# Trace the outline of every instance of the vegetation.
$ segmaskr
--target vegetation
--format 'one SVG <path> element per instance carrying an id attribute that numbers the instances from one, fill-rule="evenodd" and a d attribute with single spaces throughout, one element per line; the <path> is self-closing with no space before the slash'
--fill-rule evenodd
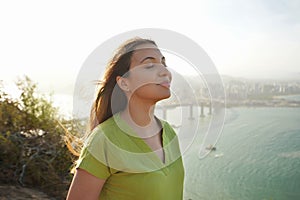
<path id="1" fill-rule="evenodd" d="M 23 79 L 19 79 L 16 83 L 21 93 L 19 99 L 14 99 L 8 94 L 4 90 L 3 86 L 0 86 L 0 179 L 0 183 L 5 184 L 19 184 L 23 186 L 36 187 L 40 188 L 44 192 L 57 199 L 64 199 L 72 176 L 70 171 L 76 157 L 69 151 L 65 141 L 66 130 L 70 133 L 77 132 L 77 123 L 73 120 L 67 120 L 60 116 L 57 109 L 52 106 L 52 102 L 48 98 L 37 93 L 37 85 L 31 81 L 27 76 Z"/>

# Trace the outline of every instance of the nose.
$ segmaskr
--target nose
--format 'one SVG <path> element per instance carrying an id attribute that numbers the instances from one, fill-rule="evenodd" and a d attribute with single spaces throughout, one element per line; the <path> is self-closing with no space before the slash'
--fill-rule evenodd
<path id="1" fill-rule="evenodd" d="M 163 65 L 160 67 L 159 76 L 168 76 L 168 77 L 171 81 L 172 76 L 171 72 L 168 70 L 166 66 Z"/>

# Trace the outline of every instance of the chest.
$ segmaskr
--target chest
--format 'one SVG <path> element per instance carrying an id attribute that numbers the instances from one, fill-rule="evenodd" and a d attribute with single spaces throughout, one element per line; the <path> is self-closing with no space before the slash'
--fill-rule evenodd
<path id="1" fill-rule="evenodd" d="M 163 143 L 162 139 L 161 134 L 158 134 L 154 136 L 149 138 L 145 138 L 143 139 L 144 141 L 151 149 L 159 158 L 164 164 L 165 160 L 165 153 L 163 149 Z"/>
<path id="2" fill-rule="evenodd" d="M 134 173 L 120 172 L 116 173 L 109 177 L 103 190 L 103 200 L 106 195 L 114 198 L 111 199 L 128 199 L 133 200 L 138 199 L 153 200 L 151 199 L 166 200 L 182 200 L 184 179 L 184 170 L 182 160 L 178 159 L 170 165 L 156 171 L 145 173 Z"/>

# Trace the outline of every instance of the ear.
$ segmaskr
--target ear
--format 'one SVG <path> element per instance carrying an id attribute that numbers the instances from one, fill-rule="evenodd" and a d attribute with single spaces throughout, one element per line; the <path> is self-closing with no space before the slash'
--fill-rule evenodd
<path id="1" fill-rule="evenodd" d="M 128 83 L 128 80 L 126 78 L 119 76 L 117 76 L 116 79 L 116 81 L 118 85 L 121 89 L 122 90 L 125 92 L 129 92 L 130 91 Z"/>

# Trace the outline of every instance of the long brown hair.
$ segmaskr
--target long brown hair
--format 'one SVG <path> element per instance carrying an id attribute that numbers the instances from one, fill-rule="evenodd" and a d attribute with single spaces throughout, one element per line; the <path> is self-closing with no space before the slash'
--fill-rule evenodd
<path id="1" fill-rule="evenodd" d="M 126 107 L 127 103 L 127 99 L 124 93 L 120 88 L 117 83 L 116 78 L 119 76 L 124 76 L 128 75 L 131 63 L 131 59 L 132 55 L 138 46 L 149 43 L 157 46 L 155 42 L 152 40 L 136 37 L 126 41 L 115 51 L 114 55 L 107 65 L 105 73 L 103 78 L 100 82 L 98 91 L 90 113 L 90 117 L 89 124 L 87 132 L 91 132 L 97 125 L 103 122 L 109 118 L 114 114 L 121 111 Z"/>
<path id="2" fill-rule="evenodd" d="M 141 37 L 136 37 L 126 41 L 121 45 L 116 50 L 113 56 L 108 63 L 102 80 L 98 81 L 99 87 L 96 97 L 92 105 L 89 122 L 87 128 L 86 134 L 82 138 L 78 138 L 72 134 L 60 123 L 59 123 L 61 127 L 65 130 L 66 134 L 65 139 L 66 144 L 71 153 L 78 157 L 80 154 L 84 141 L 90 134 L 93 129 L 98 125 L 106 120 L 111 117 L 116 113 L 121 111 L 126 108 L 127 102 L 127 97 L 117 84 L 116 78 L 119 76 L 128 76 L 129 70 L 130 68 L 132 55 L 139 45 L 148 44 L 152 44 L 157 46 L 153 40 L 140 38 Z"/>

